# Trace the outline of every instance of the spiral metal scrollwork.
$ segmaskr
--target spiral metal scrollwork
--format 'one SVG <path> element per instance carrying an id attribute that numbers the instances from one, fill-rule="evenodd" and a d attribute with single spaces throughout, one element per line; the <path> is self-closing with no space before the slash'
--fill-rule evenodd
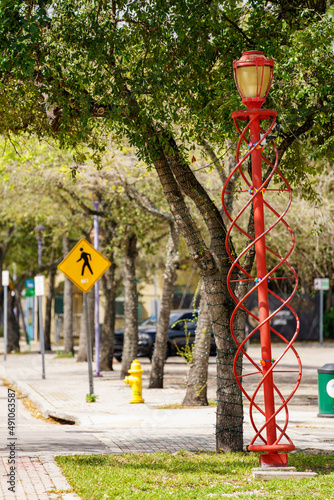
<path id="1" fill-rule="evenodd" d="M 291 204 L 291 187 L 278 168 L 278 154 L 277 149 L 270 135 L 275 125 L 277 115 L 276 111 L 261 109 L 235 111 L 232 116 L 240 137 L 238 142 L 236 155 L 237 163 L 227 179 L 222 192 L 223 209 L 231 223 L 226 238 L 226 248 L 232 263 L 227 280 L 228 289 L 236 305 L 230 323 L 231 333 L 238 347 L 234 361 L 234 374 L 242 392 L 249 401 L 249 414 L 255 433 L 248 450 L 265 452 L 272 454 L 290 451 L 295 448 L 286 432 L 289 416 L 287 405 L 299 385 L 302 371 L 300 358 L 293 345 L 300 327 L 299 318 L 289 303 L 296 292 L 298 284 L 298 276 L 288 260 L 294 248 L 295 242 L 293 232 L 284 218 Z M 295 334 L 288 340 L 270 325 L 271 320 L 284 308 L 289 308 L 296 321 Z M 279 224 L 283 224 L 291 241 L 291 246 L 285 256 L 267 245 L 266 237 Z M 240 311 L 245 311 L 249 317 L 257 321 L 258 325 L 242 341 L 237 335 L 235 325 L 236 314 Z M 269 281 L 288 278 L 292 284 L 292 293 L 286 298 L 282 298 L 268 287 Z M 244 196 L 248 197 L 243 207 L 233 219 L 225 203 L 227 193 L 239 193 L 239 200 Z M 277 373 L 292 372 L 296 374 L 290 393 L 284 396 L 276 384 Z M 261 359 L 252 359 L 245 349 L 245 343 L 260 330 L 261 348 Z M 270 203 L 270 191 L 284 191 L 289 199 L 283 213 L 278 213 Z M 249 242 L 239 255 L 235 255 L 229 240 L 238 230 Z M 243 266 L 245 255 L 255 246 L 257 278 L 253 277 Z M 254 234 L 249 234 L 248 229 L 242 228 L 242 215 L 252 208 L 254 212 Z M 279 364 L 289 351 L 295 356 L 296 370 L 280 370 Z M 281 353 L 277 359 L 272 359 L 271 348 L 271 336 L 276 336 L 284 345 Z M 237 364 L 242 355 L 249 361 L 254 369 L 252 373 L 237 373 Z M 247 298 L 256 291 L 258 295 L 259 314 L 247 309 Z M 254 287 L 250 289 L 241 297 L 237 297 L 236 288 L 240 281 L 255 282 Z M 256 380 L 256 386 L 252 395 L 245 389 L 247 376 L 247 381 Z M 269 311 L 269 303 L 268 299 L 271 294 L 279 305 L 274 312 Z M 241 186 L 239 190 L 229 191 L 231 179 L 237 179 Z M 265 228 L 264 215 L 268 211 L 272 222 Z M 271 261 L 278 262 L 270 269 L 266 268 L 268 255 Z M 271 181 L 274 176 L 281 181 L 277 190 Z M 263 423 L 259 424 L 254 417 L 256 413 L 262 415 Z M 242 156 L 241 150 L 248 151 Z M 273 163 L 267 157 L 274 158 Z M 276 423 L 279 416 L 280 424 Z M 255 379 L 260 376 L 260 382 Z M 242 129 L 241 123 L 246 124 Z"/>

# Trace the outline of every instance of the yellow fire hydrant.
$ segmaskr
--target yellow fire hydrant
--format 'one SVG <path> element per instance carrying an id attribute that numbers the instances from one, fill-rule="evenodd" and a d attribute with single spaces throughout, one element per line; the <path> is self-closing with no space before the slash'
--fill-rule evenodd
<path id="1" fill-rule="evenodd" d="M 136 358 L 132 363 L 129 372 L 130 376 L 125 377 L 124 382 L 131 387 L 132 392 L 131 397 L 130 403 L 144 403 L 144 399 L 142 397 L 142 373 L 145 371 L 141 367 L 139 362 Z"/>

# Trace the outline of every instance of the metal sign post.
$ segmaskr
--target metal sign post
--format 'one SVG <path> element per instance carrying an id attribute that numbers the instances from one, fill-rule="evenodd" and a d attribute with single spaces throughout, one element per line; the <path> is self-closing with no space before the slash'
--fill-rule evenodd
<path id="1" fill-rule="evenodd" d="M 323 291 L 321 288 L 320 293 L 320 315 L 319 322 L 320 320 L 319 331 L 319 342 L 321 346 L 323 343 Z"/>
<path id="2" fill-rule="evenodd" d="M 320 292 L 320 309 L 319 328 L 319 342 L 321 346 L 323 343 L 323 290 L 328 291 L 329 289 L 329 278 L 316 278 L 318 279 L 314 279 L 314 286 L 315 290 L 319 290 Z"/>
<path id="3" fill-rule="evenodd" d="M 7 300 L 8 295 L 9 277 L 9 272 L 8 270 L 4 270 L 3 272 L 2 270 L 2 283 L 4 290 L 4 321 L 3 325 L 4 329 L 4 361 L 6 361 L 7 355 L 7 339 L 8 321 L 8 317 L 7 315 L 8 311 L 7 306 L 8 298 Z"/>
<path id="4" fill-rule="evenodd" d="M 89 375 L 89 386 L 90 394 L 93 394 L 92 356 L 90 330 L 89 325 L 89 319 L 87 293 L 94 285 L 111 265 L 110 261 L 107 259 L 98 251 L 85 239 L 81 239 L 58 266 L 59 270 L 79 288 L 84 292 L 83 295 L 85 312 L 87 347 L 87 356 Z M 100 367 L 97 363 L 97 375 Z M 96 350 L 96 356 L 100 355 Z"/>
<path id="5" fill-rule="evenodd" d="M 44 334 L 43 323 L 42 302 L 42 298 L 44 294 L 44 276 L 40 275 L 34 278 L 35 286 L 35 294 L 38 298 L 39 320 L 40 341 L 40 345 L 42 358 L 42 378 L 45 379 L 45 353 Z"/>
<path id="6" fill-rule="evenodd" d="M 100 375 L 100 336 L 99 313 L 99 280 L 95 284 L 95 356 L 96 372 L 96 376 L 99 377 Z M 99 220 L 98 215 L 94 215 L 94 247 L 98 252 L 99 248 Z M 95 210 L 97 211 L 99 207 L 99 201 L 94 200 L 93 202 Z"/>
<path id="7" fill-rule="evenodd" d="M 84 303 L 85 314 L 86 332 L 87 354 L 88 369 L 89 375 L 89 388 L 90 394 L 94 394 L 93 381 L 92 358 L 92 352 L 91 339 L 90 330 L 89 317 L 88 302 L 88 298 L 87 293 L 83 293 Z"/>

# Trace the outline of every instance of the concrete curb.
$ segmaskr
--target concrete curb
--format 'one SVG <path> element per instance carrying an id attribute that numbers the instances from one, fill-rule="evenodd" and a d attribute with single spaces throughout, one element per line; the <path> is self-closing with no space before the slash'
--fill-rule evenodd
<path id="1" fill-rule="evenodd" d="M 56 489 L 61 490 L 67 490 L 69 491 L 73 489 L 69 484 L 66 479 L 63 475 L 60 468 L 55 461 L 53 456 L 51 454 L 49 455 L 37 456 L 43 465 L 45 469 L 50 475 L 55 485 Z"/>
<path id="2" fill-rule="evenodd" d="M 91 419 L 86 416 L 79 417 L 73 414 L 51 408 L 52 404 L 46 401 L 44 396 L 40 394 L 28 383 L 17 380 L 8 374 L 5 367 L 1 367 L 0 370 L 1 377 L 9 382 L 19 390 L 25 396 L 31 400 L 38 408 L 42 414 L 45 418 L 52 417 L 60 419 L 69 421 L 79 425 L 91 425 L 92 423 Z"/>
<path id="3" fill-rule="evenodd" d="M 10 376 L 5 373 L 3 377 L 1 377 L 5 379 L 12 384 L 19 390 L 21 391 L 23 395 L 28 397 L 40 410 L 45 418 L 49 417 L 50 408 L 48 403 L 46 402 L 44 397 L 42 396 L 33 388 L 27 383 L 20 381 L 15 380 L 14 378 Z"/>
<path id="4" fill-rule="evenodd" d="M 300 472 L 296 471 L 295 467 L 277 467 L 273 468 L 267 467 L 268 468 L 262 467 L 264 468 L 254 468 L 252 472 L 254 479 L 269 480 L 278 479 L 301 479 L 317 477 L 319 475 L 314 472 Z"/>

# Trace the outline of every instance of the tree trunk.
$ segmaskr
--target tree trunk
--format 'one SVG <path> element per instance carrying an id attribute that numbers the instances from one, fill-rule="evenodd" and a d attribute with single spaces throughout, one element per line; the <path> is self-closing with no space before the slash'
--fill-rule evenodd
<path id="1" fill-rule="evenodd" d="M 20 352 L 20 338 L 19 325 L 16 317 L 14 311 L 16 301 L 15 300 L 15 296 L 11 296 L 10 290 L 8 290 L 7 299 L 8 297 L 7 306 L 7 329 L 8 327 L 7 336 L 7 352 L 9 353 L 13 351 Z"/>
<path id="2" fill-rule="evenodd" d="M 227 275 L 231 264 L 225 245 L 227 229 L 218 208 L 195 176 L 172 135 L 168 130 L 159 129 L 142 114 L 139 104 L 124 83 L 122 82 L 128 92 L 131 109 L 129 117 L 132 121 L 134 131 L 139 127 L 144 131 L 144 136 L 147 158 L 155 167 L 172 214 L 187 245 L 191 257 L 198 267 L 207 297 L 209 314 L 215 337 L 217 349 L 217 384 L 216 451 L 243 451 L 243 416 L 242 393 L 234 378 L 233 361 L 237 348 L 230 333 L 230 319 L 234 306 L 227 287 Z M 199 227 L 193 218 L 184 200 L 184 194 L 193 201 L 205 224 L 210 241 L 208 247 Z M 228 241 L 232 252 L 234 252 L 232 242 Z M 237 368 L 241 373 L 241 367 Z"/>
<path id="3" fill-rule="evenodd" d="M 188 165 L 183 159 L 174 140 L 169 136 L 168 140 L 171 154 L 164 145 L 165 137 L 161 141 L 160 134 L 151 129 L 152 135 L 162 142 L 160 153 L 150 136 L 147 144 L 152 153 L 152 158 L 172 213 L 185 240 L 191 256 L 198 267 L 203 281 L 208 303 L 208 309 L 215 337 L 217 349 L 217 406 L 216 429 L 216 443 L 217 451 L 241 451 L 243 447 L 243 410 L 241 392 L 235 380 L 233 370 L 233 359 L 237 348 L 230 334 L 229 325 L 230 316 L 234 308 L 226 284 L 226 279 L 229 268 L 229 259 L 224 245 L 226 230 L 224 222 L 217 208 L 195 177 Z M 207 247 L 198 227 L 194 221 L 184 200 L 182 192 L 189 196 L 195 203 L 207 227 L 211 241 L 210 248 Z"/>
<path id="4" fill-rule="evenodd" d="M 242 395 L 234 376 L 233 365 L 237 347 L 231 335 L 225 335 L 223 339 L 216 336 L 217 352 L 217 395 L 216 428 L 216 448 L 218 452 L 225 451 L 242 451 L 243 447 L 243 412 Z M 229 328 L 230 318 L 235 306 L 230 303 L 225 305 L 226 309 L 220 318 L 227 331 Z M 242 362 L 239 356 L 239 362 L 237 366 L 237 374 L 241 376 L 242 368 Z"/>
<path id="5" fill-rule="evenodd" d="M 127 376 L 132 362 L 137 356 L 138 342 L 138 316 L 137 293 L 135 266 L 135 261 L 137 254 L 137 240 L 136 235 L 132 234 L 128 237 L 126 244 L 126 248 L 124 260 L 124 276 L 125 298 L 125 323 L 124 338 L 122 362 L 121 375 L 121 379 Z"/>
<path id="6" fill-rule="evenodd" d="M 28 345 L 30 340 L 28 334 L 26 324 L 24 312 L 22 306 L 22 302 L 20 296 L 18 297 L 16 297 L 16 302 L 19 314 L 19 318 L 21 315 L 23 330 L 25 336 L 26 342 Z"/>
<path id="7" fill-rule="evenodd" d="M 29 338 L 26 326 L 25 317 L 22 306 L 21 296 L 25 281 L 27 279 L 28 275 L 29 274 L 25 273 L 16 281 L 15 286 L 15 308 L 16 306 L 18 312 L 17 316 L 17 320 L 20 327 L 20 315 L 22 320 L 23 331 L 26 341 L 27 344 L 29 344 Z"/>
<path id="8" fill-rule="evenodd" d="M 64 320 L 63 324 L 64 344 L 64 353 L 67 354 L 72 353 L 74 356 L 74 348 L 73 325 L 73 286 L 71 281 L 65 276 L 64 289 L 64 307 L 63 316 Z"/>
<path id="9" fill-rule="evenodd" d="M 52 303 L 54 296 L 55 281 L 56 271 L 56 266 L 50 266 L 49 275 L 49 287 L 46 299 L 45 322 L 44 331 L 45 347 L 45 351 L 51 351 L 51 325 L 52 307 Z M 52 261 L 54 256 L 54 251 L 52 254 Z"/>
<path id="10" fill-rule="evenodd" d="M 115 275 L 116 265 L 111 258 L 112 265 L 101 278 L 103 291 L 105 299 L 104 320 L 103 320 L 101 340 L 101 350 L 100 367 L 101 371 L 113 370 L 114 333 L 116 313 L 116 301 L 115 303 L 116 296 Z"/>
<path id="11" fill-rule="evenodd" d="M 163 388 L 163 382 L 164 368 L 167 350 L 167 344 L 169 325 L 170 314 L 174 293 L 174 285 L 177 277 L 176 268 L 179 257 L 178 253 L 179 239 L 179 232 L 174 221 L 170 221 L 170 233 L 167 248 L 167 255 L 164 276 L 164 285 L 163 289 L 160 314 L 158 323 L 152 360 L 152 364 L 149 384 L 149 388 Z"/>
<path id="12" fill-rule="evenodd" d="M 185 397 L 182 403 L 185 406 L 204 406 L 208 405 L 207 394 L 208 368 L 211 339 L 211 327 L 212 327 L 209 315 L 206 295 L 203 287 L 201 287 L 201 298 L 198 318 L 198 322 L 195 337 L 195 341 L 193 349 L 193 360 L 190 366 L 187 383 L 187 388 Z"/>
<path id="13" fill-rule="evenodd" d="M 72 353 L 74 356 L 74 349 L 73 326 L 73 286 L 71 281 L 65 276 L 64 289 L 64 321 L 63 325 L 64 337 L 64 353 L 67 354 Z M 70 251 L 69 244 L 69 239 L 66 235 L 63 238 L 63 252 L 65 258 Z"/>
<path id="14" fill-rule="evenodd" d="M 78 353 L 77 362 L 83 362 L 87 361 L 87 354 L 86 331 L 86 326 L 87 328 L 85 317 L 86 316 L 85 311 L 85 301 L 83 301 L 82 312 L 80 332 L 79 341 L 79 348 Z M 89 315 L 90 337 L 92 343 L 92 337 L 95 330 L 91 330 L 91 317 L 90 319 L 91 311 L 91 307 L 90 305 L 92 301 L 94 305 L 94 287 L 88 293 L 88 305 Z"/>

